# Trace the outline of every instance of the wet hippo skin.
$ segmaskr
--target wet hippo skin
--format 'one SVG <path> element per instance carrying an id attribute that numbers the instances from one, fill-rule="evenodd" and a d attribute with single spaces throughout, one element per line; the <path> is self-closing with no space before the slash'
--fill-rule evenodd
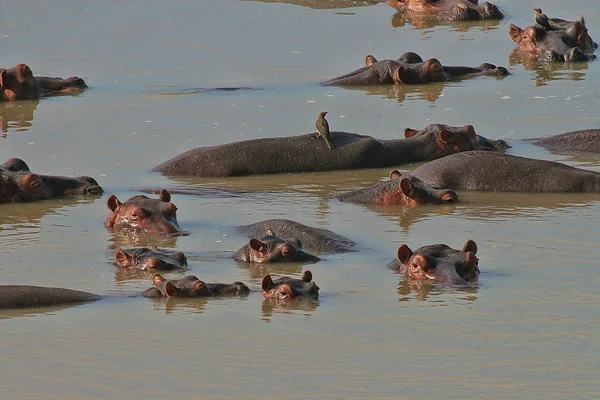
<path id="1" fill-rule="evenodd" d="M 146 247 L 127 249 L 116 248 L 114 257 L 115 265 L 121 268 L 132 268 L 147 271 L 182 269 L 187 267 L 187 257 L 181 252 L 169 250 L 162 250 L 151 244 Z"/>
<path id="2" fill-rule="evenodd" d="M 7 101 L 37 99 L 44 97 L 55 95 L 72 94 L 78 94 L 88 87 L 80 77 L 71 77 L 66 79 L 55 77 L 35 77 L 27 64 L 19 64 L 11 68 L 5 69 L 0 68 L 0 101 Z"/>
<path id="3" fill-rule="evenodd" d="M 296 298 L 307 299 L 317 299 L 319 294 L 319 288 L 313 280 L 312 282 L 312 271 L 306 270 L 303 274 L 301 279 L 299 279 L 288 277 L 281 277 L 275 280 L 274 281 L 270 275 L 266 275 L 263 279 L 262 284 L 263 294 L 265 298 L 285 301 Z"/>
<path id="4" fill-rule="evenodd" d="M 19 308 L 30 308 L 75 303 L 80 303 L 101 300 L 101 296 L 86 292 L 61 288 L 21 285 L 0 285 L 0 308 L 4 309 Z"/>
<path id="5" fill-rule="evenodd" d="M 562 152 L 567 153 L 587 153 L 600 154 L 600 129 L 588 129 L 586 130 L 582 130 L 569 132 L 562 134 L 541 139 L 534 141 L 537 145 L 558 153 Z"/>
<path id="6" fill-rule="evenodd" d="M 270 228 L 268 228 L 265 235 L 251 238 L 248 244 L 245 245 L 234 254 L 233 259 L 238 261 L 259 263 L 282 262 L 316 262 L 321 259 L 308 253 L 303 250 L 301 240 L 288 241 L 274 235 Z"/>
<path id="7" fill-rule="evenodd" d="M 399 11 L 408 11 L 416 13 L 434 16 L 443 21 L 457 21 L 470 20 L 493 19 L 501 19 L 505 16 L 496 5 L 488 2 L 485 2 L 478 6 L 478 0 L 387 0 L 386 3 Z"/>
<path id="8" fill-rule="evenodd" d="M 234 282 L 230 284 L 216 283 L 206 283 L 200 280 L 195 276 L 189 275 L 179 279 L 172 280 L 166 279 L 159 274 L 157 274 L 152 277 L 154 287 L 147 289 L 142 293 L 144 297 L 154 298 L 161 297 L 180 297 L 184 298 L 197 297 L 230 296 L 236 296 L 247 295 L 249 292 L 249 288 L 241 282 Z"/>

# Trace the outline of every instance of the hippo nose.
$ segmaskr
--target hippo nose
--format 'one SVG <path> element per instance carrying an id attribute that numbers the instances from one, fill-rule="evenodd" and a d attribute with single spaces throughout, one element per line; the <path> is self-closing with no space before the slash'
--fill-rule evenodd
<path id="1" fill-rule="evenodd" d="M 90 185 L 85 188 L 85 193 L 89 195 L 99 195 L 103 194 L 103 190 L 100 186 L 96 185 Z"/>
<path id="2" fill-rule="evenodd" d="M 441 199 L 443 203 L 445 203 L 452 204 L 457 203 L 458 199 L 456 192 L 449 190 L 442 194 Z"/>

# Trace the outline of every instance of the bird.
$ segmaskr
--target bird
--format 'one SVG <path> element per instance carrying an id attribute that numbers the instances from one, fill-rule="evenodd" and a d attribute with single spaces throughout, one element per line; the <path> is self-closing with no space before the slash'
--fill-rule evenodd
<path id="1" fill-rule="evenodd" d="M 548 17 L 543 13 L 541 8 L 533 8 L 536 14 L 535 15 L 535 19 L 537 23 L 545 29 L 548 30 L 554 30 Z"/>
<path id="2" fill-rule="evenodd" d="M 318 133 L 325 141 L 330 150 L 334 149 L 330 139 L 330 135 L 329 126 L 325 116 L 328 112 L 324 111 L 320 112 L 316 121 L 316 128 Z"/>

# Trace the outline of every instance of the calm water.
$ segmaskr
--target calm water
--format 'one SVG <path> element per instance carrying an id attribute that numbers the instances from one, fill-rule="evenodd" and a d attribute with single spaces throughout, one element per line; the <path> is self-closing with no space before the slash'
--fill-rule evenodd
<path id="1" fill-rule="evenodd" d="M 557 156 L 521 140 L 600 126 L 600 61 L 543 68 L 513 63 L 508 24 L 525 27 L 534 22 L 531 2 L 497 1 L 511 16 L 503 22 L 441 26 L 407 20 L 386 5 L 327 9 L 272 2 L 223 0 L 185 1 L 107 1 L 100 3 L 37 1 L 0 1 L 4 68 L 25 61 L 37 75 L 82 76 L 91 86 L 83 95 L 0 105 L 0 159 L 22 157 L 36 173 L 94 176 L 107 191 L 103 198 L 0 205 L 0 283 L 67 287 L 107 295 L 106 300 L 76 307 L 0 312 L 0 397 L 59 399 L 102 398 L 278 398 L 537 399 L 590 399 L 600 397 L 599 195 L 499 194 L 461 193 L 461 204 L 414 209 L 369 207 L 340 203 L 330 198 L 333 193 L 369 185 L 387 176 L 388 169 L 214 180 L 172 180 L 148 171 L 157 164 L 189 148 L 252 138 L 296 135 L 313 131 L 317 111 L 328 110 L 331 129 L 369 134 L 383 139 L 400 138 L 405 127 L 420 128 L 434 121 L 454 125 L 473 124 L 479 134 L 511 142 L 513 154 L 556 160 L 600 171 L 600 159 Z M 359 252 L 326 256 L 320 264 L 248 268 L 227 258 L 245 242 L 232 227 L 279 216 L 332 230 L 359 242 Z M 254 290 L 247 298 L 189 301 L 155 301 L 133 296 L 151 285 L 145 275 L 121 275 L 110 262 L 115 245 L 144 245 L 150 242 L 184 251 L 190 259 L 189 272 L 206 281 L 244 281 Z M 366 54 L 392 59 L 409 50 L 451 65 L 478 65 L 484 61 L 509 67 L 513 75 L 501 80 L 490 78 L 402 89 L 374 88 L 370 91 L 319 87 L 316 82 L 359 68 Z M 385 268 L 402 242 L 415 247 L 438 242 L 460 248 L 469 237 L 477 242 L 482 273 L 478 288 L 446 288 L 405 282 Z M 123 201 L 143 189 L 180 188 L 184 185 L 194 192 L 173 195 L 182 228 L 193 233 L 186 237 L 157 239 L 140 236 L 124 243 L 103 228 L 107 196 L 114 193 Z M 321 289 L 320 302 L 280 306 L 264 300 L 258 290 L 264 273 L 299 275 L 308 266 Z M 600 8 L 595 0 L 543 1 L 546 14 L 574 20 L 584 14 L 591 36 L 600 42 Z M 206 92 L 204 88 L 244 86 L 260 89 L 229 93 Z M 336 1 L 322 2 L 321 7 L 335 7 Z"/>

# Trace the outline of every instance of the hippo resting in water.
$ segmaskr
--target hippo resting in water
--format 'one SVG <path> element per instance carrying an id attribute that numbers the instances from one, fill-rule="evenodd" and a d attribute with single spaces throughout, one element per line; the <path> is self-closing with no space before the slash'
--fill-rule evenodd
<path id="1" fill-rule="evenodd" d="M 77 94 L 88 88 L 84 80 L 78 77 L 71 77 L 66 79 L 55 77 L 35 77 L 27 64 L 18 64 L 17 66 L 6 69 L 0 69 L 0 101 L 7 101 L 37 99 L 48 96 L 66 94 Z"/>
<path id="2" fill-rule="evenodd" d="M 216 283 L 206 283 L 200 280 L 196 276 L 190 275 L 186 276 L 180 279 L 172 280 L 166 279 L 157 273 L 153 278 L 154 287 L 147 289 L 142 293 L 144 297 L 154 298 L 161 297 L 185 297 L 183 298 L 198 297 L 229 296 L 234 296 L 247 295 L 250 291 L 248 287 L 241 282 L 234 282 L 230 284 Z"/>
<path id="3" fill-rule="evenodd" d="M 471 20 L 494 19 L 502 19 L 504 16 L 497 6 L 488 2 L 478 5 L 478 0 L 387 0 L 386 3 L 399 11 L 405 11 L 434 16 L 443 21 L 456 21 Z"/>
<path id="4" fill-rule="evenodd" d="M 11 202 L 30 201 L 70 195 L 101 195 L 104 191 L 93 178 L 85 176 L 73 177 L 67 177 L 35 174 L 31 172 L 27 164 L 22 160 L 18 158 L 12 158 L 0 165 L 0 203 L 7 202 Z"/>
<path id="5" fill-rule="evenodd" d="M 471 151 L 445 157 L 425 164 L 411 171 L 411 175 L 415 176 L 434 187 L 451 189 L 461 191 L 495 191 L 518 192 L 591 192 L 600 193 L 600 173 L 572 167 L 557 162 L 525 158 L 511 155 L 477 151 Z"/>
<path id="6" fill-rule="evenodd" d="M 550 18 L 551 30 L 538 25 L 528 27 L 523 30 L 515 25 L 511 24 L 509 28 L 509 35 L 513 42 L 518 44 L 517 50 L 523 55 L 537 58 L 541 62 L 570 61 L 587 61 L 597 58 L 593 53 L 598 46 L 589 35 L 583 18 L 579 21 L 568 21 L 556 18 Z"/>
<path id="7" fill-rule="evenodd" d="M 270 275 L 266 275 L 263 279 L 262 284 L 263 294 L 265 298 L 285 301 L 296 298 L 305 299 L 311 299 L 316 300 L 319 295 L 319 288 L 314 281 L 312 281 L 312 272 L 306 269 L 301 279 L 297 279 L 289 277 L 281 277 L 275 280 L 274 281 Z"/>
<path id="8" fill-rule="evenodd" d="M 555 152 L 574 153 L 589 153 L 600 154 L 600 129 L 586 129 L 588 130 L 583 130 L 568 132 L 563 134 L 536 140 L 534 143 Z"/>
<path id="9" fill-rule="evenodd" d="M 493 64 L 485 63 L 477 67 L 449 66 L 443 66 L 437 59 L 433 58 L 424 61 L 418 54 L 411 52 L 406 52 L 396 60 L 384 60 L 378 61 L 372 54 L 365 57 L 365 67 L 320 83 L 325 86 L 356 86 L 402 84 L 422 84 L 432 82 L 442 82 L 457 78 L 467 78 L 479 76 L 498 76 L 503 77 L 510 74 L 505 67 L 497 67 Z"/>
<path id="10" fill-rule="evenodd" d="M 397 258 L 387 265 L 391 269 L 397 271 L 401 274 L 414 279 L 428 281 L 433 283 L 458 284 L 476 281 L 480 272 L 478 266 L 478 259 L 475 255 L 477 251 L 477 246 L 474 241 L 468 240 L 464 245 L 462 250 L 455 250 L 444 244 L 429 245 L 418 248 L 413 252 L 408 246 L 404 244 L 399 247 L 397 253 Z"/>
<path id="11" fill-rule="evenodd" d="M 187 268 L 187 257 L 181 252 L 166 250 L 162 250 L 154 245 L 150 244 L 145 247 L 129 249 L 116 248 L 114 258 L 115 265 L 121 268 L 131 268 L 146 271 L 170 270 Z"/>
<path id="12" fill-rule="evenodd" d="M 310 254 L 305 252 L 302 248 L 302 244 L 299 239 L 292 241 L 285 240 L 276 236 L 270 228 L 267 228 L 265 235 L 251 238 L 248 244 L 245 245 L 234 254 L 233 259 L 238 261 L 260 263 L 283 262 L 316 262 L 320 260 L 319 258 Z"/>
<path id="13" fill-rule="evenodd" d="M 215 146 L 195 148 L 179 155 L 152 169 L 168 176 L 187 176 L 218 177 L 281 173 L 309 172 L 351 169 L 388 167 L 413 162 L 431 160 L 457 152 L 476 149 L 489 150 L 502 150 L 506 148 L 504 141 L 492 141 L 476 134 L 473 126 L 455 127 L 438 124 L 433 124 L 420 131 L 409 129 L 405 130 L 406 139 L 381 140 L 368 136 L 343 132 L 330 132 L 330 138 L 335 150 L 329 150 L 324 141 L 320 140 L 317 133 L 291 137 L 255 139 Z"/>

